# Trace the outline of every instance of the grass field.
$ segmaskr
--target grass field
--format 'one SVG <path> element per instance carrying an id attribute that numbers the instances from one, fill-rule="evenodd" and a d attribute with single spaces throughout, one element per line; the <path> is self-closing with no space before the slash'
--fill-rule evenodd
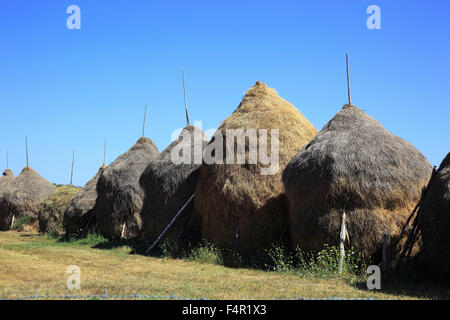
<path id="1" fill-rule="evenodd" d="M 189 298 L 228 299 L 289 299 L 302 297 L 307 298 L 326 298 L 330 297 L 388 299 L 449 298 L 449 289 L 426 286 L 418 287 L 399 285 L 384 286 L 378 291 L 368 291 L 361 282 L 353 284 L 345 280 L 303 277 L 289 272 L 272 272 L 254 269 L 230 268 L 218 265 L 178 259 L 147 257 L 130 253 L 130 248 L 126 246 L 111 248 L 101 240 L 91 239 L 72 242 L 60 242 L 45 235 L 12 231 L 0 233 L 0 298 L 17 298 L 33 295 L 37 292 L 41 295 L 100 295 L 106 292 L 111 295 L 127 295 L 136 294 L 156 296 L 175 296 Z M 69 265 L 78 265 L 81 270 L 81 289 L 69 291 L 66 285 L 67 277 L 66 270 Z"/>

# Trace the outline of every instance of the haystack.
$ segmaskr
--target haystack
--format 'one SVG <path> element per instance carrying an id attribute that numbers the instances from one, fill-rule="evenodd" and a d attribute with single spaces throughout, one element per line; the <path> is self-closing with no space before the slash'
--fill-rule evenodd
<path id="1" fill-rule="evenodd" d="M 9 169 L 5 169 L 0 179 L 0 197 L 2 193 L 8 190 L 9 186 L 13 183 L 15 178 L 13 172 Z"/>
<path id="2" fill-rule="evenodd" d="M 15 178 L 11 170 L 9 169 L 4 170 L 2 177 L 1 175 L 0 178 L 0 208 L 1 208 L 3 196 L 3 194 L 10 190 L 13 187 Z"/>
<path id="3" fill-rule="evenodd" d="M 355 106 L 347 104 L 330 120 L 311 142 L 302 149 L 288 164 L 283 174 L 283 179 L 290 208 L 289 212 L 291 233 L 293 245 L 308 250 L 322 249 L 325 244 L 338 244 L 342 214 L 345 210 L 347 218 L 346 223 L 351 244 L 357 250 L 365 255 L 374 257 L 381 250 L 384 233 L 390 234 L 393 238 L 393 242 L 397 240 L 403 225 L 421 196 L 421 191 L 430 178 L 432 167 L 423 155 L 410 143 L 389 132 L 377 121 Z"/>
<path id="4" fill-rule="evenodd" d="M 98 229 L 103 236 L 111 240 L 123 238 L 128 239 L 136 237 L 140 231 L 142 226 L 141 212 L 143 204 L 143 192 L 139 184 L 140 177 L 145 169 L 151 161 L 155 160 L 159 153 L 155 144 L 149 138 L 141 137 L 137 143 L 102 171 L 98 181 L 97 188 L 98 196 L 95 211 Z"/>
<path id="5" fill-rule="evenodd" d="M 12 217 L 29 216 L 32 222 L 36 221 L 38 217 L 38 213 L 40 205 L 45 198 L 55 190 L 55 186 L 43 178 L 35 171 L 29 167 L 25 167 L 10 186 L 9 186 L 7 191 L 1 195 L 0 204 L 0 228 L 7 231 L 10 227 Z"/>
<path id="6" fill-rule="evenodd" d="M 440 275 L 450 275 L 450 152 L 445 158 L 441 164 L 429 187 L 429 189 L 418 212 L 419 222 L 419 226 L 422 237 L 422 245 L 420 255 L 427 268 L 431 272 Z"/>
<path id="7" fill-rule="evenodd" d="M 64 212 L 63 225 L 64 229 L 67 235 L 77 237 L 81 237 L 86 235 L 90 232 L 96 232 L 96 222 L 94 210 L 97 198 L 97 184 L 103 168 L 100 168 L 96 175 L 90 180 L 84 186 L 74 197 L 67 206 L 65 213 Z"/>
<path id="8" fill-rule="evenodd" d="M 140 180 L 141 185 L 145 192 L 144 205 L 142 213 L 143 221 L 143 232 L 142 237 L 149 240 L 155 240 L 169 223 L 184 204 L 195 191 L 204 147 L 207 145 L 208 141 L 202 130 L 196 127 L 188 125 L 182 131 L 179 137 L 168 146 L 158 157 L 155 161 L 150 163 L 144 172 Z M 200 218 L 194 209 L 193 200 L 183 211 L 183 215 L 178 218 L 168 231 L 167 236 L 172 237 L 180 235 L 187 239 L 194 240 L 200 240 L 201 230 L 201 222 Z M 178 153 L 177 155 L 184 155 L 185 151 L 190 153 L 190 160 L 185 163 L 178 163 L 172 158 L 172 153 Z M 196 161 L 194 152 L 198 152 L 197 156 L 199 163 L 194 162 Z"/>
<path id="9" fill-rule="evenodd" d="M 250 139 L 246 139 L 245 156 L 245 164 L 238 163 L 236 156 L 233 164 L 203 163 L 200 170 L 200 177 L 197 185 L 195 199 L 195 208 L 202 216 L 202 231 L 205 238 L 221 246 L 236 249 L 243 255 L 252 255 L 280 240 L 287 221 L 287 206 L 281 176 L 281 172 L 292 157 L 316 135 L 317 131 L 309 121 L 290 103 L 278 96 L 277 92 L 259 81 L 247 91 L 242 101 L 232 115 L 223 121 L 213 138 L 205 150 L 205 155 L 220 152 L 220 148 L 211 152 L 211 146 L 218 142 L 221 134 L 224 138 L 223 154 L 231 153 L 233 146 L 227 147 L 227 129 L 243 129 L 236 141 L 251 129 L 257 130 L 258 140 L 264 136 L 262 129 L 267 129 L 267 141 L 258 141 L 258 151 L 266 149 L 265 154 L 270 157 L 272 149 L 272 136 L 276 136 L 275 128 L 279 130 L 279 159 L 272 174 L 263 173 L 270 165 L 262 163 L 259 153 L 256 164 L 251 158 L 249 148 Z M 235 143 L 234 152 L 238 148 Z"/>
<path id="10" fill-rule="evenodd" d="M 61 236 L 64 232 L 63 223 L 64 213 L 68 205 L 74 197 L 80 190 L 80 188 L 69 185 L 64 186 L 58 186 L 55 191 L 48 196 L 41 204 L 38 215 L 39 221 L 39 232 L 43 233 L 47 233 L 53 236 Z"/>

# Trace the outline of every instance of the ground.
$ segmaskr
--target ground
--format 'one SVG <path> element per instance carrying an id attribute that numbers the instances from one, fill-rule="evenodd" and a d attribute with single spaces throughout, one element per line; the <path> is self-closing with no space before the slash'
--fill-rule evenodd
<path id="1" fill-rule="evenodd" d="M 395 299 L 436 298 L 449 298 L 449 291 L 445 289 L 411 288 L 396 288 L 390 287 L 377 291 L 369 291 L 361 284 L 354 284 L 336 279 L 306 278 L 295 274 L 240 268 L 229 268 L 218 265 L 175 259 L 148 257 L 130 253 L 130 248 L 126 246 L 112 248 L 81 241 L 75 242 L 60 242 L 45 235 L 30 233 L 9 231 L 0 233 L 0 298 L 20 298 L 36 294 L 45 295 L 103 295 L 106 289 L 109 295 L 131 295 L 138 294 L 150 296 L 174 296 L 188 298 L 227 299 L 290 299 L 302 297 L 307 298 L 327 298 L 331 297 L 350 298 Z M 67 267 L 76 264 L 81 270 L 81 290 L 67 290 Z"/>

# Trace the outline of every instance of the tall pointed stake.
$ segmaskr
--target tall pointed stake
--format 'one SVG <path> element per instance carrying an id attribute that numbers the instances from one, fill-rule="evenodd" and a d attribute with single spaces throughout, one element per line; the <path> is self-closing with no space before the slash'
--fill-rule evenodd
<path id="1" fill-rule="evenodd" d="M 347 76 L 348 93 L 348 96 L 349 104 L 351 104 L 351 100 L 350 85 L 349 70 L 348 53 L 347 51 L 346 53 L 346 60 Z"/>
<path id="2" fill-rule="evenodd" d="M 26 166 L 29 167 L 28 152 L 28 147 L 27 138 L 27 134 L 26 137 Z"/>
<path id="3" fill-rule="evenodd" d="M 105 168 L 106 160 L 106 138 L 105 136 L 104 147 L 104 161 L 102 167 L 103 168 Z"/>
<path id="4" fill-rule="evenodd" d="M 73 173 L 74 167 L 74 154 L 75 152 L 73 148 L 72 166 L 71 171 L 70 185 L 72 186 Z"/>
<path id="5" fill-rule="evenodd" d="M 184 68 L 182 68 L 183 85 L 184 93 L 185 106 L 186 118 L 187 124 L 189 127 L 189 121 L 187 105 L 186 88 L 185 83 Z"/>
<path id="6" fill-rule="evenodd" d="M 6 162 L 7 166 L 6 164 L 6 169 L 10 168 L 9 167 L 8 151 L 8 147 L 6 150 Z"/>
<path id="7" fill-rule="evenodd" d="M 145 135 L 145 127 L 146 117 L 147 109 L 147 105 L 145 105 L 144 117 L 143 124 L 143 128 L 142 137 L 146 136 Z"/>

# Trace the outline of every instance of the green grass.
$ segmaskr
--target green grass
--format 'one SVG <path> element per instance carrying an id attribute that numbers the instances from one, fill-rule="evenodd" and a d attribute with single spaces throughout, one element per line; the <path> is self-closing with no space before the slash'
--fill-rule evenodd
<path id="1" fill-rule="evenodd" d="M 12 229 L 13 230 L 18 230 L 22 229 L 25 225 L 28 225 L 31 221 L 31 217 L 26 215 L 22 215 L 24 216 L 20 216 L 16 218 L 15 217 L 14 223 Z"/>
<path id="2" fill-rule="evenodd" d="M 43 295 L 101 295 L 107 290 L 110 295 L 133 295 L 138 293 L 151 296 L 169 296 L 176 295 L 182 297 L 220 299 L 288 299 L 301 297 L 312 298 L 325 298 L 329 297 L 385 299 L 450 298 L 448 287 L 424 282 L 398 282 L 382 283 L 382 290 L 367 290 L 363 276 L 357 281 L 353 280 L 363 268 L 359 265 L 358 258 L 349 253 L 346 263 L 345 276 L 340 279 L 337 275 L 336 248 L 330 248 L 307 257 L 294 253 L 287 254 L 284 248 L 275 246 L 267 254 L 266 264 L 259 268 L 248 267 L 248 263 L 229 251 L 221 250 L 206 242 L 191 247 L 167 243 L 165 250 L 163 243 L 159 249 L 158 256 L 146 256 L 130 253 L 135 251 L 126 244 L 110 243 L 100 236 L 94 234 L 79 240 L 62 239 L 31 233 L 10 231 L 0 233 L 0 297 L 9 298 L 28 296 L 38 290 Z M 82 273 L 82 289 L 76 292 L 68 291 L 66 285 L 67 275 L 66 270 L 69 265 L 78 265 Z M 225 265 L 233 265 L 232 269 Z"/>

